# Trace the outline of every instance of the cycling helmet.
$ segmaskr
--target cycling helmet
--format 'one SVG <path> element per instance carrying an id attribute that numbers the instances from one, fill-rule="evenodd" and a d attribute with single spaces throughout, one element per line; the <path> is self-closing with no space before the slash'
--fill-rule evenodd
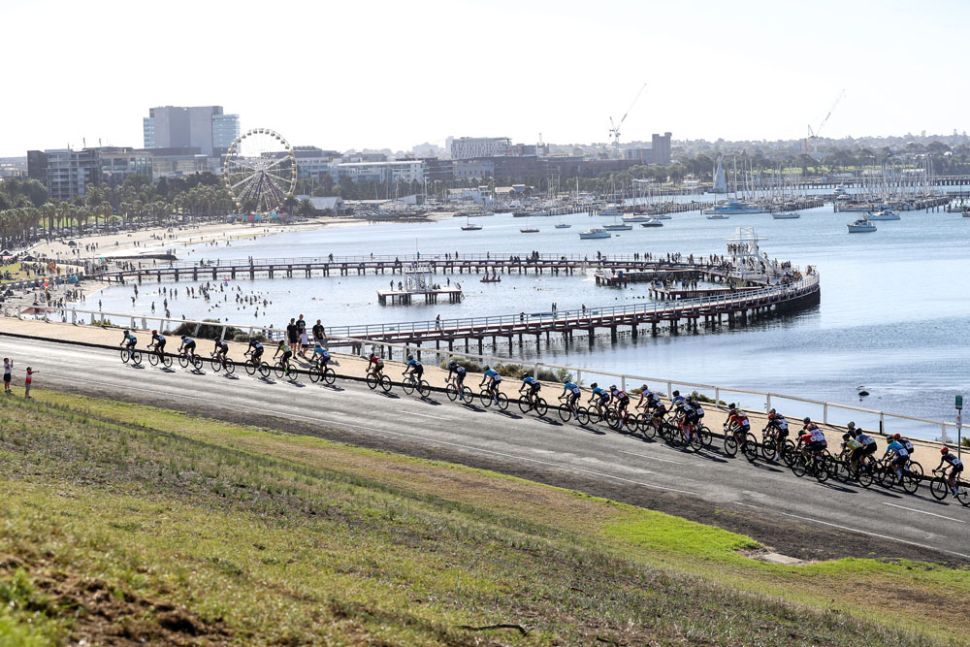
<path id="1" fill-rule="evenodd" d="M 414 358 L 413 354 L 408 354 L 407 359 L 410 360 L 414 359 Z"/>
<path id="2" fill-rule="evenodd" d="M 158 331 L 154 329 L 150 332 L 154 335 L 157 334 Z"/>
<path id="3" fill-rule="evenodd" d="M 897 433 L 896 433 L 891 437 L 895 440 L 900 440 L 901 438 L 901 434 Z"/>
<path id="4" fill-rule="evenodd" d="M 596 388 L 598 387 L 598 384 L 595 382 L 591 384 L 591 388 L 595 389 Z"/>
<path id="5" fill-rule="evenodd" d="M 728 407 L 728 409 L 732 411 L 736 409 L 736 404 L 734 403 L 730 403 Z"/>
<path id="6" fill-rule="evenodd" d="M 945 446 L 940 449 L 940 453 L 943 455 L 945 455 L 949 453 L 948 447 Z"/>
<path id="7" fill-rule="evenodd" d="M 803 423 L 806 424 L 811 423 L 811 419 L 810 417 L 806 417 L 803 419 Z"/>
<path id="8" fill-rule="evenodd" d="M 676 396 L 680 396 L 680 394 L 679 390 L 674 390 L 676 391 L 673 391 L 672 395 L 676 397 Z"/>
<path id="9" fill-rule="evenodd" d="M 847 429 L 850 431 L 856 428 L 856 424 L 852 421 L 851 421 L 847 423 Z"/>
<path id="10" fill-rule="evenodd" d="M 647 384 L 643 384 L 641 387 L 641 389 L 645 391 L 649 390 L 648 386 Z"/>
<path id="11" fill-rule="evenodd" d="M 848 432 L 845 432 L 842 437 L 844 441 L 848 441 L 851 436 L 852 435 Z"/>
<path id="12" fill-rule="evenodd" d="M 610 386 L 610 391 L 615 391 L 617 390 L 617 386 L 615 384 Z"/>
<path id="13" fill-rule="evenodd" d="M 567 378 L 568 379 L 564 379 L 563 382 L 564 385 L 571 383 L 571 379 Z"/>

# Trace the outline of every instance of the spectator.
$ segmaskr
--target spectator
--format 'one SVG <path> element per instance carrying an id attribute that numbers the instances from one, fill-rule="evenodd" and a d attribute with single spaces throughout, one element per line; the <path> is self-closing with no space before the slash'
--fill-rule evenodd
<path id="1" fill-rule="evenodd" d="M 3 372 L 4 390 L 5 394 L 10 395 L 11 393 L 11 384 L 13 363 L 11 359 L 5 357 L 3 360 Z"/>
<path id="2" fill-rule="evenodd" d="M 32 382 L 33 371 L 31 367 L 28 366 L 26 370 L 25 385 L 25 399 L 31 399 L 30 393 Z"/>
<path id="3" fill-rule="evenodd" d="M 312 328 L 312 332 L 315 342 L 319 342 L 322 344 L 325 340 L 325 333 L 324 326 L 319 318 L 316 323 Z"/>
<path id="4" fill-rule="evenodd" d="M 286 327 L 286 334 L 288 343 L 292 352 L 296 350 L 298 339 L 298 330 L 295 322 L 295 318 L 291 318 L 289 323 Z"/>

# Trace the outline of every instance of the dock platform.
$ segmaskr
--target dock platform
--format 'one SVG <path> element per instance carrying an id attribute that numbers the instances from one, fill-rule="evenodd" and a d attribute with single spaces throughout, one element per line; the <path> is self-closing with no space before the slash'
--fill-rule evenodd
<path id="1" fill-rule="evenodd" d="M 461 288 L 455 287 L 445 287 L 436 289 L 411 291 L 405 290 L 379 290 L 377 293 L 380 305 L 411 305 L 414 299 L 422 297 L 425 304 L 434 304 L 438 303 L 439 297 L 447 296 L 448 302 L 453 304 L 462 302 L 463 296 L 463 292 Z"/>

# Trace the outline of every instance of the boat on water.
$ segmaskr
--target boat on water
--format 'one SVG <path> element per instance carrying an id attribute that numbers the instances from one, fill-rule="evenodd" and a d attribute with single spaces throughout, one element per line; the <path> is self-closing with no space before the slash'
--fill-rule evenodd
<path id="1" fill-rule="evenodd" d="M 470 219 L 470 215 L 466 215 L 466 225 L 461 226 L 461 230 L 466 231 L 475 231 L 482 230 L 483 226 L 479 224 L 471 223 Z"/>
<path id="2" fill-rule="evenodd" d="M 710 213 L 707 217 L 707 219 L 712 220 L 729 219 L 728 215 L 721 213 Z"/>
<path id="3" fill-rule="evenodd" d="M 896 221 L 901 220 L 899 215 L 890 209 L 884 209 L 882 210 L 868 213 L 867 219 L 871 221 Z"/>
<path id="4" fill-rule="evenodd" d="M 877 231 L 877 227 L 865 218 L 861 218 L 852 223 L 847 224 L 848 229 L 848 233 L 869 233 Z"/>
<path id="5" fill-rule="evenodd" d="M 538 233 L 540 230 L 537 228 L 532 227 L 534 228 L 521 228 L 520 231 L 522 233 Z"/>
<path id="6" fill-rule="evenodd" d="M 704 211 L 704 215 L 729 215 L 752 214 L 764 213 L 766 210 L 762 207 L 756 205 L 752 205 L 737 199 L 730 199 Z"/>
<path id="7" fill-rule="evenodd" d="M 556 230 L 557 229 L 562 229 L 571 228 L 572 225 L 568 223 L 559 223 L 555 225 Z"/>
<path id="8" fill-rule="evenodd" d="M 630 214 L 622 217 L 622 221 L 625 223 L 639 223 L 646 222 L 651 220 L 651 216 L 644 214 Z"/>
<path id="9" fill-rule="evenodd" d="M 660 220 L 654 219 L 648 219 L 648 220 L 641 222 L 639 226 L 646 228 L 657 227 L 661 227 L 665 225 Z"/>
<path id="10" fill-rule="evenodd" d="M 622 223 L 613 223 L 611 224 L 603 225 L 603 229 L 610 231 L 628 231 L 633 229 L 633 225 Z"/>
<path id="11" fill-rule="evenodd" d="M 622 212 L 619 206 L 615 204 L 608 204 L 605 208 L 599 211 L 598 215 L 602 216 L 615 217 L 622 215 Z"/>
<path id="12" fill-rule="evenodd" d="M 603 239 L 610 238 L 611 236 L 610 232 L 601 227 L 593 227 L 579 233 L 579 237 L 583 240 L 594 239 Z"/>
<path id="13" fill-rule="evenodd" d="M 651 217 L 655 220 L 672 220 L 672 216 L 668 214 L 656 214 Z"/>
<path id="14" fill-rule="evenodd" d="M 772 213 L 772 217 L 777 220 L 792 219 L 796 219 L 800 218 L 800 213 L 796 211 L 783 211 Z"/>

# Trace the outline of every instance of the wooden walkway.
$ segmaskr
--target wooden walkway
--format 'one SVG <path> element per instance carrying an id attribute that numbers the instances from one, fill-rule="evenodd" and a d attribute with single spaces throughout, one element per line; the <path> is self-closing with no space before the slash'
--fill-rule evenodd
<path id="1" fill-rule="evenodd" d="M 414 298 L 423 298 L 425 304 L 437 304 L 439 297 L 447 297 L 450 303 L 461 303 L 463 293 L 461 288 L 453 287 L 444 287 L 435 289 L 418 291 L 398 290 L 379 290 L 377 294 L 380 305 L 412 305 Z"/>
<path id="2" fill-rule="evenodd" d="M 552 334 L 560 335 L 567 348 L 574 343 L 575 332 L 584 333 L 591 348 L 598 330 L 608 330 L 613 343 L 617 342 L 621 328 L 628 328 L 632 338 L 637 339 L 643 327 L 655 336 L 662 327 L 677 335 L 680 329 L 696 332 L 701 326 L 715 328 L 726 323 L 730 326 L 747 324 L 749 319 L 786 313 L 817 305 L 821 296 L 817 272 L 790 284 L 764 286 L 757 289 L 740 291 L 694 299 L 680 299 L 664 305 L 656 303 L 640 306 L 622 306 L 539 313 L 522 313 L 488 317 L 329 327 L 327 333 L 333 345 L 350 345 L 359 353 L 369 340 L 412 345 L 419 351 L 421 346 L 434 343 L 436 349 L 455 350 L 455 345 L 463 343 L 465 352 L 471 352 L 473 342 L 479 354 L 484 354 L 486 340 L 490 339 L 492 349 L 497 351 L 500 339 L 507 342 L 510 354 L 517 339 L 520 348 L 533 338 L 538 346 L 544 336 L 548 345 Z"/>

